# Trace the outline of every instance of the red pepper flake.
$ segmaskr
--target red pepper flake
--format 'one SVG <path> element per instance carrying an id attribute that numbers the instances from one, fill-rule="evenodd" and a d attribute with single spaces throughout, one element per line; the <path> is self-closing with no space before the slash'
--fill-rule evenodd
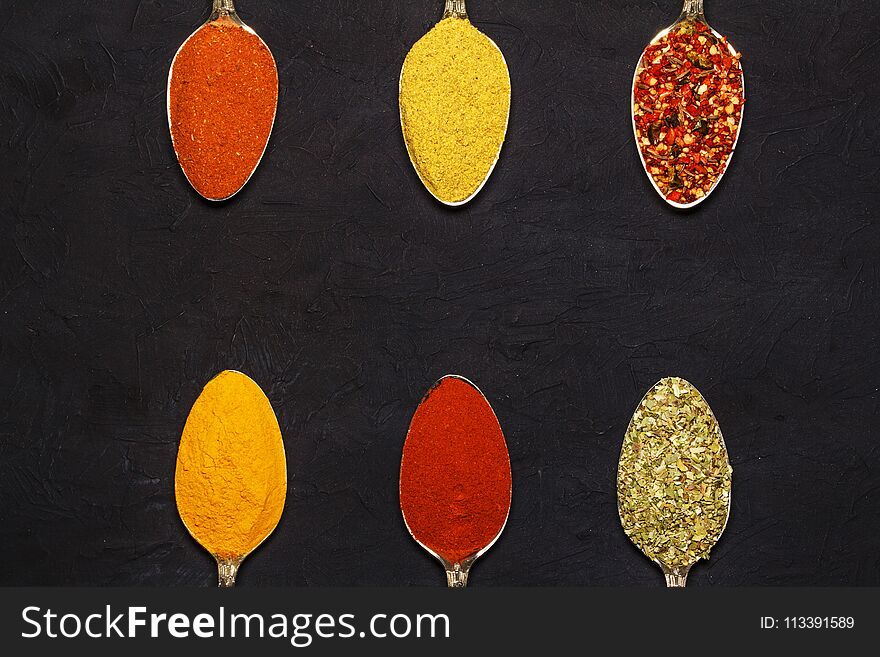
<path id="1" fill-rule="evenodd" d="M 228 19 L 221 19 L 207 24 L 194 33 L 182 47 L 172 64 L 169 87 L 169 109 L 172 140 L 180 164 L 193 187 L 207 199 L 221 200 L 233 195 L 247 182 L 260 160 L 267 144 L 275 118 L 278 94 L 277 68 L 272 54 L 257 35 Z"/>
<path id="2" fill-rule="evenodd" d="M 686 21 L 678 25 L 664 37 L 646 48 L 639 65 L 634 86 L 634 121 L 639 149 L 649 175 L 667 199 L 676 203 L 691 204 L 709 193 L 723 173 L 738 136 L 744 102 L 743 79 L 739 53 L 732 54 L 726 38 L 717 38 L 706 24 L 696 21 Z M 666 148 L 658 148 L 662 140 Z"/>

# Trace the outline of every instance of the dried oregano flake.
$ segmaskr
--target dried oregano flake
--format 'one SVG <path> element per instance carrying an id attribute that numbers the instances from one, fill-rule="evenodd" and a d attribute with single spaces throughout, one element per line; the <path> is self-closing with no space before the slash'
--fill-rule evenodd
<path id="1" fill-rule="evenodd" d="M 696 388 L 684 379 L 672 377 L 661 380 L 645 396 L 634 413 L 625 436 L 618 469 L 618 504 L 621 521 L 627 536 L 652 560 L 669 567 L 690 566 L 702 557 L 706 560 L 725 527 L 729 510 L 732 471 L 719 426 L 708 404 Z"/>

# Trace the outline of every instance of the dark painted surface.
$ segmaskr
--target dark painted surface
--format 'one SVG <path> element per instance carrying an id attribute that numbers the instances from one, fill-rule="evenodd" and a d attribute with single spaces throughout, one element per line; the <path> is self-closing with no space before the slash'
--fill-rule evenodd
<path id="1" fill-rule="evenodd" d="M 632 71 L 644 44 L 679 11 L 678 0 L 591 2 L 470 0 L 471 15 L 506 53 L 514 89 L 511 125 L 501 164 L 477 200 L 458 212 L 441 207 L 422 189 L 402 147 L 396 104 L 397 78 L 406 49 L 437 19 L 442 2 L 239 0 L 239 11 L 270 45 L 279 63 L 282 86 L 278 122 L 263 164 L 242 195 L 224 205 L 208 206 L 187 186 L 171 151 L 163 100 L 168 66 L 177 46 L 206 17 L 208 1 L 110 0 L 89 2 L 0 2 L 0 212 L 5 240 L 0 241 L 0 584 L 214 584 L 212 561 L 187 535 L 175 511 L 172 480 L 177 443 L 186 414 L 204 384 L 222 368 L 241 368 L 262 385 L 278 411 L 288 450 L 290 486 L 286 512 L 276 533 L 241 569 L 241 585 L 442 585 L 443 573 L 406 534 L 397 507 L 397 469 L 406 427 L 418 401 L 435 379 L 452 371 L 474 380 L 492 402 L 508 438 L 514 475 L 514 504 L 505 535 L 472 572 L 471 585 L 661 585 L 659 571 L 630 546 L 616 520 L 615 467 L 623 431 L 642 393 L 663 375 L 684 375 L 700 388 L 721 421 L 735 470 L 732 519 L 710 562 L 693 569 L 691 584 L 880 584 L 880 468 L 877 318 L 880 175 L 879 13 L 874 0 L 708 2 L 709 21 L 743 51 L 748 95 L 744 132 L 731 169 L 711 199 L 689 215 L 674 214 L 655 194 L 641 170 L 631 133 L 628 104 Z"/>

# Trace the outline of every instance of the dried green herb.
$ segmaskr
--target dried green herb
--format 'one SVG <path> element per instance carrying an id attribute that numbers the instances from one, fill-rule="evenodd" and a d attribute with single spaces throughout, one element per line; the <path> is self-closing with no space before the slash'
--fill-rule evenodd
<path id="1" fill-rule="evenodd" d="M 681 34 L 690 35 L 694 35 L 696 32 L 696 24 L 691 21 L 687 21 L 680 24 L 678 30 Z"/>
<path id="2" fill-rule="evenodd" d="M 642 399 L 631 420 L 624 439 L 618 470 L 618 509 L 625 533 L 648 558 L 668 567 L 690 566 L 701 558 L 707 559 L 726 524 L 729 511 L 732 471 L 719 426 L 708 404 L 696 388 L 681 378 L 665 378 L 656 384 Z"/>
<path id="3" fill-rule="evenodd" d="M 693 66 L 705 70 L 710 70 L 714 68 L 714 64 L 709 57 L 703 54 L 700 54 L 694 51 L 689 51 L 685 54 L 687 58 Z"/>

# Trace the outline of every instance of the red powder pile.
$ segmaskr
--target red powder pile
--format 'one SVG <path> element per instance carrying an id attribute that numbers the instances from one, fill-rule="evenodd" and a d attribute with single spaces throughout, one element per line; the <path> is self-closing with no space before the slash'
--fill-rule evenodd
<path id="1" fill-rule="evenodd" d="M 278 75 L 273 55 L 257 35 L 227 19 L 220 19 L 204 26 L 190 37 L 176 56 L 171 69 L 168 104 L 172 140 L 185 175 L 196 190 L 210 200 L 221 200 L 233 195 L 247 182 L 260 160 L 267 144 L 275 117 L 278 95 Z"/>
<path id="2" fill-rule="evenodd" d="M 467 381 L 456 377 L 445 377 L 431 390 L 416 410 L 404 445 L 400 476 L 400 502 L 405 521 L 415 539 L 452 563 L 458 563 L 490 544 L 504 527 L 511 503 L 511 471 L 508 450 L 501 428 L 493 411 L 481 393 Z"/>

